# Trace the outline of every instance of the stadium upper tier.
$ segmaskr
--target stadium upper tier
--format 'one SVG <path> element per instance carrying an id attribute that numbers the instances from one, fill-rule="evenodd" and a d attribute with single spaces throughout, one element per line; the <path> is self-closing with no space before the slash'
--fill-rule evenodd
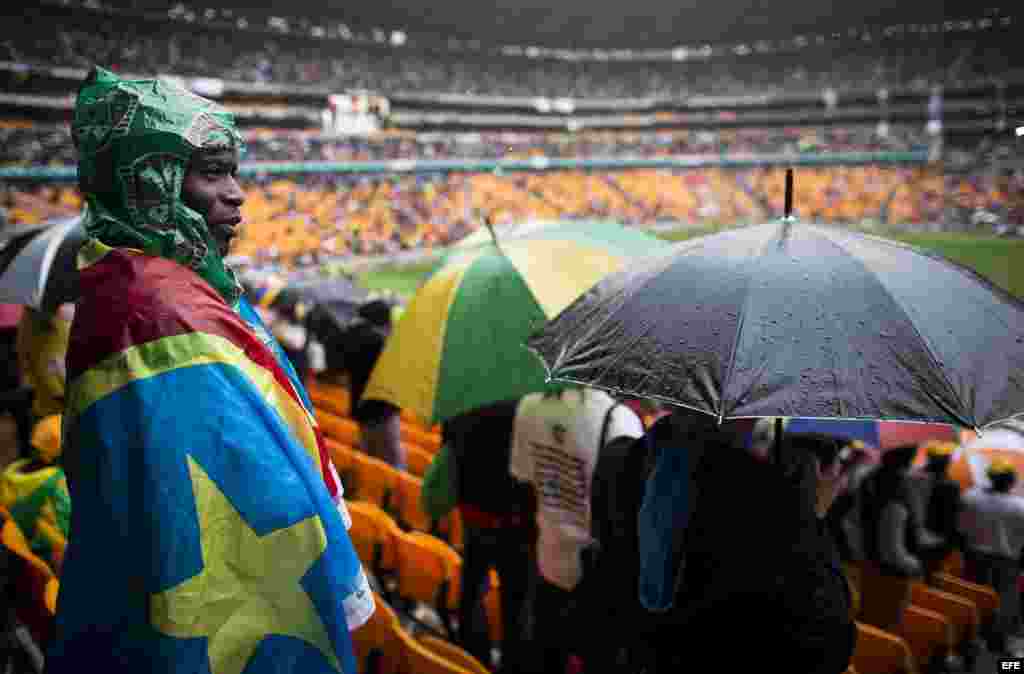
<path id="1" fill-rule="evenodd" d="M 984 31 L 967 34 L 919 34 L 878 42 L 813 43 L 796 50 L 766 54 L 731 54 L 706 60 L 698 54 L 681 61 L 579 61 L 533 58 L 490 52 L 463 54 L 442 49 L 388 45 L 363 45 L 292 35 L 280 35 L 227 29 L 198 22 L 187 27 L 167 19 L 119 16 L 69 7 L 43 6 L 26 9 L 9 2 L 0 12 L 0 21 L 17 28 L 0 41 L 0 60 L 54 66 L 88 67 L 95 63 L 132 73 L 217 77 L 231 80 L 319 85 L 337 91 L 363 89 L 388 94 L 434 92 L 485 95 L 567 97 L 608 99 L 793 92 L 909 86 L 924 88 L 930 84 L 965 85 L 1000 77 L 1013 78 L 1024 72 L 1024 57 L 1014 41 L 1014 25 L 996 24 Z"/>
<path id="2" fill-rule="evenodd" d="M 788 127 L 630 133 L 543 134 L 539 133 L 407 134 L 341 138 L 313 132 L 259 129 L 245 131 L 247 161 L 344 161 L 422 159 L 517 159 L 540 155 L 552 158 L 655 157 L 695 154 L 721 156 L 748 154 L 824 153 L 921 150 L 928 148 L 929 138 L 923 125 L 891 125 L 882 137 L 876 124 L 831 127 Z M 68 125 L 12 123 L 0 120 L 0 165 L 37 166 L 75 163 L 75 154 Z"/>

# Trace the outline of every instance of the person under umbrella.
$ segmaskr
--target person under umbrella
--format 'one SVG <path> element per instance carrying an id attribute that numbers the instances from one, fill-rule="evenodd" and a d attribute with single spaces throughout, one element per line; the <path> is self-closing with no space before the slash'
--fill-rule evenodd
<path id="1" fill-rule="evenodd" d="M 483 663 L 491 662 L 491 644 L 481 610 L 488 579 L 488 571 L 494 566 L 500 580 L 501 621 L 503 634 L 501 645 L 501 674 L 524 674 L 530 671 L 526 658 L 528 654 L 527 633 L 528 601 L 532 584 L 536 533 L 536 500 L 529 486 L 514 479 L 508 470 L 514 427 L 519 400 L 509 400 L 482 407 L 446 420 L 442 425 L 442 441 L 451 453 L 456 501 L 464 529 L 464 541 L 459 618 L 459 641 L 466 650 Z"/>
<path id="2" fill-rule="evenodd" d="M 744 433 L 733 424 L 721 425 L 699 412 L 684 410 L 656 423 L 677 425 L 667 444 L 655 448 L 656 462 L 645 489 L 639 530 L 642 561 L 638 597 L 649 613 L 646 623 L 651 672 L 677 672 L 740 647 L 767 668 L 809 673 L 838 674 L 847 670 L 856 640 L 849 589 L 824 519 L 843 481 L 840 443 L 826 436 L 799 433 L 788 436 L 767 455 L 744 448 Z"/>
<path id="3" fill-rule="evenodd" d="M 380 299 L 364 303 L 358 310 L 356 319 L 345 331 L 341 340 L 342 364 L 348 375 L 350 394 L 351 417 L 359 423 L 361 444 L 367 453 L 403 470 L 406 463 L 406 451 L 401 441 L 400 408 L 385 399 L 365 399 L 368 383 L 391 333 L 391 306 Z"/>
<path id="4" fill-rule="evenodd" d="M 521 400 L 516 413 L 508 471 L 514 478 L 532 487 L 536 497 L 537 552 L 536 559 L 539 576 L 535 599 L 535 639 L 539 665 L 544 672 L 563 672 L 573 651 L 578 655 L 586 640 L 577 617 L 572 613 L 581 596 L 576 591 L 581 582 L 585 582 L 582 553 L 593 541 L 591 534 L 591 482 L 601 449 L 609 440 L 625 436 L 637 438 L 643 435 L 643 424 L 634 412 L 602 391 L 580 388 L 527 395 Z"/>

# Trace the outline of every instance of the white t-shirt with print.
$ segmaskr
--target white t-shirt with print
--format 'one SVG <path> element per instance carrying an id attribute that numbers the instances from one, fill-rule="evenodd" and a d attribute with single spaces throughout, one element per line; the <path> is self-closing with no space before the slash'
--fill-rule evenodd
<path id="1" fill-rule="evenodd" d="M 510 458 L 510 473 L 518 480 L 532 484 L 537 492 L 538 564 L 540 572 L 547 581 L 566 590 L 572 590 L 581 579 L 580 553 L 590 542 L 590 491 L 605 415 L 616 402 L 602 390 L 567 391 L 560 396 L 545 397 L 541 394 L 528 395 L 520 401 L 515 421 Z M 643 425 L 638 416 L 623 404 L 612 411 L 605 437 L 606 442 L 620 436 L 639 437 L 643 435 Z"/>
<path id="2" fill-rule="evenodd" d="M 959 524 L 971 547 L 985 553 L 1011 559 L 1018 559 L 1024 546 L 1024 498 L 1011 494 L 997 494 L 980 487 L 973 487 L 963 494 L 963 510 L 961 511 Z"/>

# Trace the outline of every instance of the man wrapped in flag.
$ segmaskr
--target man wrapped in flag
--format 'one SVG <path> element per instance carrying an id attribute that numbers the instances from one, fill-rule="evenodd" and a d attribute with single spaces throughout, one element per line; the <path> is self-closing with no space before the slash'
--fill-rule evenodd
<path id="1" fill-rule="evenodd" d="M 219 106 L 163 81 L 127 81 L 97 67 L 79 90 L 72 127 L 79 158 L 79 182 L 87 204 L 85 222 L 90 238 L 79 254 L 81 293 L 67 354 L 68 387 L 64 431 L 66 473 L 74 508 L 58 603 L 57 634 L 47 662 L 49 672 L 79 671 L 83 666 L 110 672 L 304 672 L 355 672 L 349 632 L 366 621 L 375 608 L 366 578 L 349 540 L 340 484 L 326 453 L 304 387 L 250 305 L 223 259 L 240 222 L 239 210 L 244 198 L 236 180 L 241 140 L 231 115 Z"/>

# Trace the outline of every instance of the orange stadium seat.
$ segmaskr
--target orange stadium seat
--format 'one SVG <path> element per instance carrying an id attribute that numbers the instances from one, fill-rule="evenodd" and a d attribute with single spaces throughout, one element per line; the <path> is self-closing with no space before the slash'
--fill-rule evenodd
<path id="1" fill-rule="evenodd" d="M 904 638 L 912 652 L 920 670 L 927 671 L 936 663 L 942 664 L 948 656 L 955 655 L 954 631 L 949 621 L 941 614 L 918 606 L 910 605 L 905 609 L 903 619 L 898 634 Z"/>
<path id="2" fill-rule="evenodd" d="M 485 667 L 475 658 L 457 645 L 428 634 L 421 634 L 416 637 L 418 642 L 430 652 L 457 667 L 462 671 L 471 674 L 489 674 L 489 670 Z"/>
<path id="3" fill-rule="evenodd" d="M 406 463 L 408 471 L 417 477 L 422 478 L 424 477 L 433 460 L 433 454 L 415 444 L 409 443 L 404 443 L 406 451 Z"/>
<path id="4" fill-rule="evenodd" d="M 396 593 L 401 597 L 433 607 L 441 618 L 450 636 L 454 635 L 452 613 L 458 609 L 460 590 L 461 558 L 458 553 L 445 543 L 428 534 L 415 531 L 398 536 Z"/>
<path id="5" fill-rule="evenodd" d="M 438 521 L 434 533 L 458 551 L 463 550 L 464 537 L 462 518 L 457 507 Z"/>
<path id="6" fill-rule="evenodd" d="M 856 626 L 857 630 L 857 640 L 851 664 L 859 674 L 915 674 L 919 672 L 913 653 L 905 640 L 893 634 L 872 626 L 858 622 Z"/>
<path id="7" fill-rule="evenodd" d="M 391 500 L 392 509 L 396 512 L 400 523 L 406 528 L 427 533 L 431 532 L 431 519 L 422 509 L 420 505 L 420 494 L 422 487 L 422 480 L 408 473 L 398 472 L 394 496 Z"/>
<path id="8" fill-rule="evenodd" d="M 406 670 L 411 673 L 420 674 L 477 674 L 477 670 L 468 669 L 434 652 L 404 632 L 401 632 L 402 649 Z"/>
<path id="9" fill-rule="evenodd" d="M 404 655 L 402 641 L 400 635 L 402 631 L 398 616 L 379 594 L 374 593 L 375 611 L 366 623 L 352 632 L 353 648 L 359 674 L 408 674 L 408 670 L 404 668 Z"/>
<path id="10" fill-rule="evenodd" d="M 489 637 L 493 643 L 501 643 L 503 638 L 503 625 L 501 609 L 500 584 L 500 580 L 497 574 L 492 569 L 490 574 L 488 591 L 484 598 L 484 603 L 488 624 Z"/>
<path id="11" fill-rule="evenodd" d="M 371 502 L 387 511 L 391 509 L 391 503 L 396 491 L 398 480 L 402 473 L 387 463 L 357 451 L 353 456 L 354 499 Z"/>
<path id="12" fill-rule="evenodd" d="M 943 572 L 933 573 L 932 584 L 937 588 L 974 602 L 979 612 L 979 618 L 982 625 L 991 623 L 1000 605 L 999 595 L 990 587 L 971 582 Z"/>
<path id="13" fill-rule="evenodd" d="M 337 416 L 320 410 L 317 415 L 317 421 L 324 435 L 340 443 L 353 447 L 361 447 L 359 426 L 355 421 Z"/>
<path id="14" fill-rule="evenodd" d="M 352 525 L 349 531 L 352 542 L 361 561 L 378 576 L 386 577 L 397 569 L 397 559 L 398 539 L 402 532 L 392 518 L 377 506 L 371 503 L 359 501 L 345 501 L 352 520 Z"/>
<path id="15" fill-rule="evenodd" d="M 437 452 L 440 447 L 441 442 L 440 435 L 406 423 L 402 423 L 400 428 L 401 438 L 403 442 L 413 444 L 433 454 Z"/>
<path id="16" fill-rule="evenodd" d="M 945 617 L 951 623 L 954 633 L 954 638 L 957 645 L 968 643 L 977 636 L 980 625 L 979 613 L 976 604 L 972 601 L 951 593 L 929 587 L 921 582 L 911 583 L 911 599 L 913 604 L 936 612 Z"/>

